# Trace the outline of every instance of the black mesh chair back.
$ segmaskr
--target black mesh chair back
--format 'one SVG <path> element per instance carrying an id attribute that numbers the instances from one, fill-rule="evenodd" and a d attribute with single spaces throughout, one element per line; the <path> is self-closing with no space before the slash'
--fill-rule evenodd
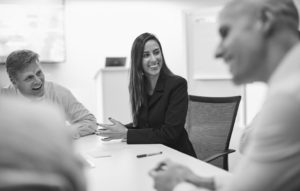
<path id="1" fill-rule="evenodd" d="M 228 170 L 228 154 L 234 152 L 235 150 L 229 148 L 230 141 L 237 114 L 238 109 L 241 98 L 241 96 L 225 97 L 206 97 L 190 95 L 189 98 L 189 105 L 187 117 L 186 122 L 186 128 L 196 153 L 198 159 L 208 162 L 223 169 Z"/>

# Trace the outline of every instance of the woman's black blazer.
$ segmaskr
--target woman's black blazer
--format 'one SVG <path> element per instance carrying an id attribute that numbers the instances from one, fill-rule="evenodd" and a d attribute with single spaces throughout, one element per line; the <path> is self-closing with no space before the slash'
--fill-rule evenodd
<path id="1" fill-rule="evenodd" d="M 154 92 L 141 107 L 137 117 L 138 122 L 136 127 L 132 127 L 132 125 L 125 125 L 128 127 L 127 140 L 127 144 L 157 144 L 155 143 L 163 144 L 170 147 L 187 154 L 196 157 L 195 152 L 189 139 L 186 131 L 184 127 L 188 106 L 188 102 L 187 83 L 185 79 L 176 75 L 166 75 L 161 73 L 157 82 Z"/>

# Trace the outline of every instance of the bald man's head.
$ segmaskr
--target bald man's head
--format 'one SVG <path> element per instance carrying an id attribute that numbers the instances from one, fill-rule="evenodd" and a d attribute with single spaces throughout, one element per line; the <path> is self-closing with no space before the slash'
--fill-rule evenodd
<path id="1" fill-rule="evenodd" d="M 233 0 L 226 5 L 219 15 L 219 32 L 221 39 L 216 51 L 216 57 L 223 58 L 228 65 L 233 76 L 233 81 L 237 84 L 241 84 L 256 81 L 267 81 L 276 66 L 291 46 L 298 41 L 298 13 L 293 1 L 289 0 Z"/>
<path id="2" fill-rule="evenodd" d="M 287 27 L 294 31 L 297 31 L 299 24 L 299 16 L 297 8 L 292 0 L 233 0 L 227 4 L 221 12 L 220 17 L 225 14 L 240 17 L 247 16 L 247 17 L 251 16 L 254 18 L 265 19 L 266 14 L 271 14 L 274 20 L 274 27 Z"/>

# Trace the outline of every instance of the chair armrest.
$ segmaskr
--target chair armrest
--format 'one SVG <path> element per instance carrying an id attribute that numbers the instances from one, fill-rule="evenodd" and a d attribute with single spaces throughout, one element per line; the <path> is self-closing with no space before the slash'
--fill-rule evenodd
<path id="1" fill-rule="evenodd" d="M 216 159 L 225 155 L 227 155 L 236 151 L 233 149 L 229 149 L 227 150 L 226 150 L 222 152 L 216 154 L 203 160 L 205 162 L 210 162 Z"/>

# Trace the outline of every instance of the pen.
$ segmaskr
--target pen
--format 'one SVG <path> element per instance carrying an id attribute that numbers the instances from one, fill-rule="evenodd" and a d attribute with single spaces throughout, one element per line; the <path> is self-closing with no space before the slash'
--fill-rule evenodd
<path id="1" fill-rule="evenodd" d="M 97 156 L 93 156 L 96 158 L 102 158 L 111 157 L 111 155 L 101 155 Z"/>
<path id="2" fill-rule="evenodd" d="M 151 156 L 162 154 L 164 152 L 160 151 L 162 152 L 153 153 L 145 154 L 141 154 L 136 156 L 137 158 L 141 158 Z"/>

